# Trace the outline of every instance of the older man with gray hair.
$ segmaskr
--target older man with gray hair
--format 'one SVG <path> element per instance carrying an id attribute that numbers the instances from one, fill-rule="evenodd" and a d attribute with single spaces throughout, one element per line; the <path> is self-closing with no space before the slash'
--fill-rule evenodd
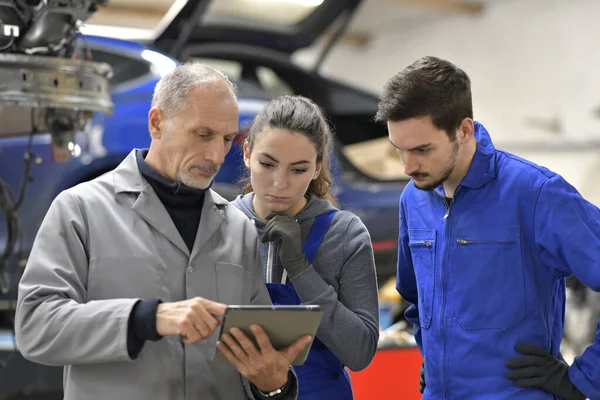
<path id="1" fill-rule="evenodd" d="M 64 398 L 68 400 L 106 399 L 153 400 L 204 399 L 208 400 L 297 399 L 297 380 L 290 365 L 295 357 L 310 341 L 310 336 L 300 339 L 287 349 L 276 351 L 260 326 L 254 332 L 259 349 L 240 330 L 234 330 L 219 343 L 216 332 L 227 304 L 271 304 L 263 279 L 256 229 L 243 214 L 209 188 L 230 148 L 238 127 L 238 107 L 233 84 L 221 73 L 203 64 L 186 64 L 175 69 L 157 84 L 148 118 L 151 139 L 150 149 L 134 149 L 115 170 L 62 192 L 53 202 L 39 230 L 19 287 L 16 325 L 18 345 L 24 357 L 37 363 L 64 367 Z M 231 361 L 230 366 L 211 363 L 217 348 Z"/>

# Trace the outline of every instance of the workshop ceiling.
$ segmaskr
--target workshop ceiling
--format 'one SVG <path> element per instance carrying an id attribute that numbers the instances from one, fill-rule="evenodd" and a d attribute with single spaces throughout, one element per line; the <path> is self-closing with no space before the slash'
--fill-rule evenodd
<path id="1" fill-rule="evenodd" d="M 482 11 L 487 0 L 364 0 L 342 40 L 350 43 L 363 44 L 380 32 L 401 26 L 405 26 L 457 14 L 476 15 Z M 253 18 L 258 17 L 268 22 L 293 23 L 309 13 L 316 6 L 323 0 L 213 0 L 209 8 L 211 13 Z M 174 0 L 108 0 L 108 6 L 101 8 L 85 25 L 101 25 L 149 30 L 154 29 L 173 4 Z"/>

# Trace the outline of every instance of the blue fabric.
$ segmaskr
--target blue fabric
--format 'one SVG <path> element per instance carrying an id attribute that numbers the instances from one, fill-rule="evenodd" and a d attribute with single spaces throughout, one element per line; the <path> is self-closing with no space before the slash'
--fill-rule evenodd
<path id="1" fill-rule="evenodd" d="M 301 366 L 294 366 L 299 381 L 299 400 L 328 400 L 332 399 L 349 400 L 353 398 L 349 375 L 340 361 L 322 342 L 315 338 L 305 364 Z M 317 216 L 303 245 L 303 252 L 308 262 L 312 263 L 332 221 L 336 210 Z M 266 283 L 273 305 L 297 305 L 301 303 L 300 299 L 291 283 L 284 284 Z"/>
<path id="2" fill-rule="evenodd" d="M 425 360 L 426 389 L 423 399 L 528 399 L 551 399 L 555 398 L 539 389 L 522 389 L 506 378 L 508 359 L 521 356 L 514 348 L 519 342 L 540 346 L 558 357 L 564 324 L 565 278 L 574 273 L 585 285 L 600 291 L 600 210 L 582 198 L 577 191 L 560 176 L 545 168 L 506 152 L 496 150 L 487 131 L 480 123 L 475 123 L 477 149 L 467 174 L 457 189 L 451 204 L 447 205 L 442 186 L 433 191 L 418 190 L 411 181 L 401 195 L 397 288 L 402 297 L 414 305 L 406 311 L 407 319 L 416 324 L 415 336 Z M 596 334 L 594 342 L 570 367 L 569 374 L 572 381 L 589 399 L 600 399 L 600 334 Z"/>

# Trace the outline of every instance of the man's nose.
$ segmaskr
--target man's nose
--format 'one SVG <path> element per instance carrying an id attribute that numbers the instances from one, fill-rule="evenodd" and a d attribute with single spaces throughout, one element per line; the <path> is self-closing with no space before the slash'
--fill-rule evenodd
<path id="1" fill-rule="evenodd" d="M 211 143 L 210 147 L 206 154 L 206 160 L 212 164 L 221 165 L 223 164 L 227 151 L 225 143 L 219 143 L 222 141 L 214 141 L 217 143 Z"/>
<path id="2" fill-rule="evenodd" d="M 418 172 L 419 171 L 419 167 L 417 163 L 411 155 L 405 154 L 403 158 L 405 173 L 406 175 L 410 176 Z"/>

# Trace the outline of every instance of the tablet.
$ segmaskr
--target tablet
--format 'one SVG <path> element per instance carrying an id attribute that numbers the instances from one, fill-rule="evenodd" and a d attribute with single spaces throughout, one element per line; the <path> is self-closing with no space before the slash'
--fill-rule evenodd
<path id="1" fill-rule="evenodd" d="M 229 332 L 231 328 L 235 327 L 240 329 L 257 345 L 253 335 L 249 328 L 254 324 L 261 326 L 270 338 L 271 343 L 275 349 L 280 350 L 291 345 L 302 336 L 310 335 L 314 338 L 322 317 L 322 312 L 319 305 L 277 305 L 267 306 L 245 305 L 243 306 L 227 306 L 219 334 L 219 341 L 223 332 Z M 297 356 L 292 365 L 303 365 L 312 345 L 312 340 Z M 229 363 L 221 351 L 216 349 L 214 363 Z"/>

